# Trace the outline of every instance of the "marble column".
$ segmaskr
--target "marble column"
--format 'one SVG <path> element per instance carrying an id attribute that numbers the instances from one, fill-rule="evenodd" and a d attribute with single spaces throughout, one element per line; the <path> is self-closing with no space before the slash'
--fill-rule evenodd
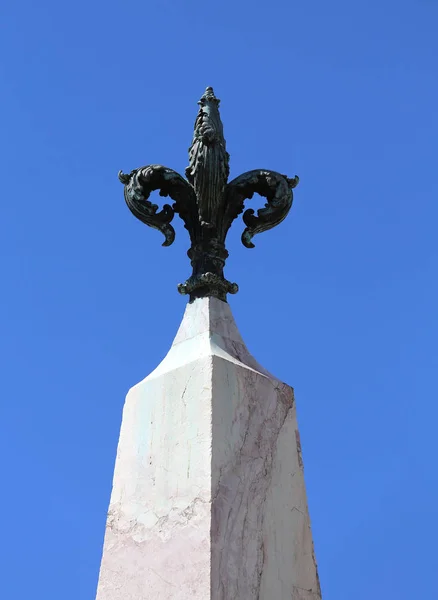
<path id="1" fill-rule="evenodd" d="M 247 350 L 235 324 L 228 304 L 214 298 L 201 298 L 188 305 L 183 320 L 169 353 L 155 371 L 129 391 L 124 408 L 96 600 L 320 600 L 321 596 L 308 514 L 300 443 L 292 388 L 279 381 L 259 365 Z"/>

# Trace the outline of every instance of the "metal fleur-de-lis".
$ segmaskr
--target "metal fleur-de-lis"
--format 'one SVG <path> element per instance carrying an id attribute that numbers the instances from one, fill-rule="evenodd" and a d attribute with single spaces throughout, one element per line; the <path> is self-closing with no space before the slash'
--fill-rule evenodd
<path id="1" fill-rule="evenodd" d="M 133 171 L 129 174 L 119 173 L 119 179 L 125 186 L 124 191 L 126 203 L 133 214 L 144 223 L 162 232 L 165 237 L 164 246 L 171 246 L 176 234 L 171 224 L 175 212 L 180 215 L 190 236 L 191 246 L 188 253 L 193 269 L 191 277 L 177 288 L 181 294 L 190 294 L 190 301 L 201 297 L 212 296 L 226 302 L 227 293 L 237 293 L 238 285 L 225 280 L 223 272 L 228 253 L 225 247 L 225 239 L 232 222 L 244 209 L 245 200 L 251 199 L 256 192 L 267 199 L 265 206 L 256 212 L 248 208 L 242 216 L 246 227 L 242 235 L 242 242 L 248 248 L 253 248 L 252 238 L 256 234 L 272 228 L 284 220 L 290 210 L 293 199 L 292 189 L 298 184 L 298 177 L 290 178 L 273 171 L 253 170 L 243 174 L 228 183 L 229 169 L 229 160 L 219 112 L 219 100 L 215 96 L 212 88 L 208 87 L 199 102 L 200 108 L 195 123 L 193 140 L 189 152 L 189 165 L 185 172 L 187 179 L 170 169 L 160 165 L 149 165 Z M 161 196 L 168 196 L 175 202 L 172 206 L 165 204 L 159 213 L 157 205 L 149 201 L 150 192 L 158 189 Z"/>

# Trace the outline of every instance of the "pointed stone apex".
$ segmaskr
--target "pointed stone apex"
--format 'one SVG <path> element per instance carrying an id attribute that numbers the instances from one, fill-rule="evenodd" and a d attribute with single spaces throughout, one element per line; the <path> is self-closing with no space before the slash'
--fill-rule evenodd
<path id="1" fill-rule="evenodd" d="M 188 304 L 185 311 L 183 319 L 173 343 L 175 345 L 192 338 L 206 333 L 219 336 L 239 343 L 244 344 L 243 340 L 235 322 L 229 304 L 213 297 L 198 298 L 193 302 Z"/>
<path id="2" fill-rule="evenodd" d="M 167 355 L 157 367 L 144 381 L 158 377 L 201 359 L 202 358 L 217 356 L 255 371 L 264 376 L 276 381 L 275 377 L 260 365 L 247 348 L 234 320 L 229 304 L 213 297 L 204 297 L 187 304 L 183 318 L 173 343 Z"/>

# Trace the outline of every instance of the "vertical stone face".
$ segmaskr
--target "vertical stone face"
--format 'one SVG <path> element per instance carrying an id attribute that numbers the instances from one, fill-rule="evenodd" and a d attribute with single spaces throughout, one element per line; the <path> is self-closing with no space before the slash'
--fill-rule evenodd
<path id="1" fill-rule="evenodd" d="M 206 297 L 188 305 L 183 321 L 168 355 L 152 374 L 129 391 L 125 404 L 96 600 L 317 600 L 321 598 L 311 536 L 292 388 L 278 381 L 260 366 L 248 352 L 236 327 L 228 304 Z"/>

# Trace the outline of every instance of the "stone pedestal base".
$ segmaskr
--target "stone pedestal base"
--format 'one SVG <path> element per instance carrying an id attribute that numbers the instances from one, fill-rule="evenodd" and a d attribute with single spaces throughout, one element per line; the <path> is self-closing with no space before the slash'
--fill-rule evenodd
<path id="1" fill-rule="evenodd" d="M 278 381 L 261 367 L 248 352 L 236 327 L 228 304 L 206 297 L 188 305 L 183 321 L 170 351 L 158 368 L 129 392 L 125 403 L 96 600 L 317 600 L 321 598 L 307 508 L 301 453 L 292 388 Z"/>

